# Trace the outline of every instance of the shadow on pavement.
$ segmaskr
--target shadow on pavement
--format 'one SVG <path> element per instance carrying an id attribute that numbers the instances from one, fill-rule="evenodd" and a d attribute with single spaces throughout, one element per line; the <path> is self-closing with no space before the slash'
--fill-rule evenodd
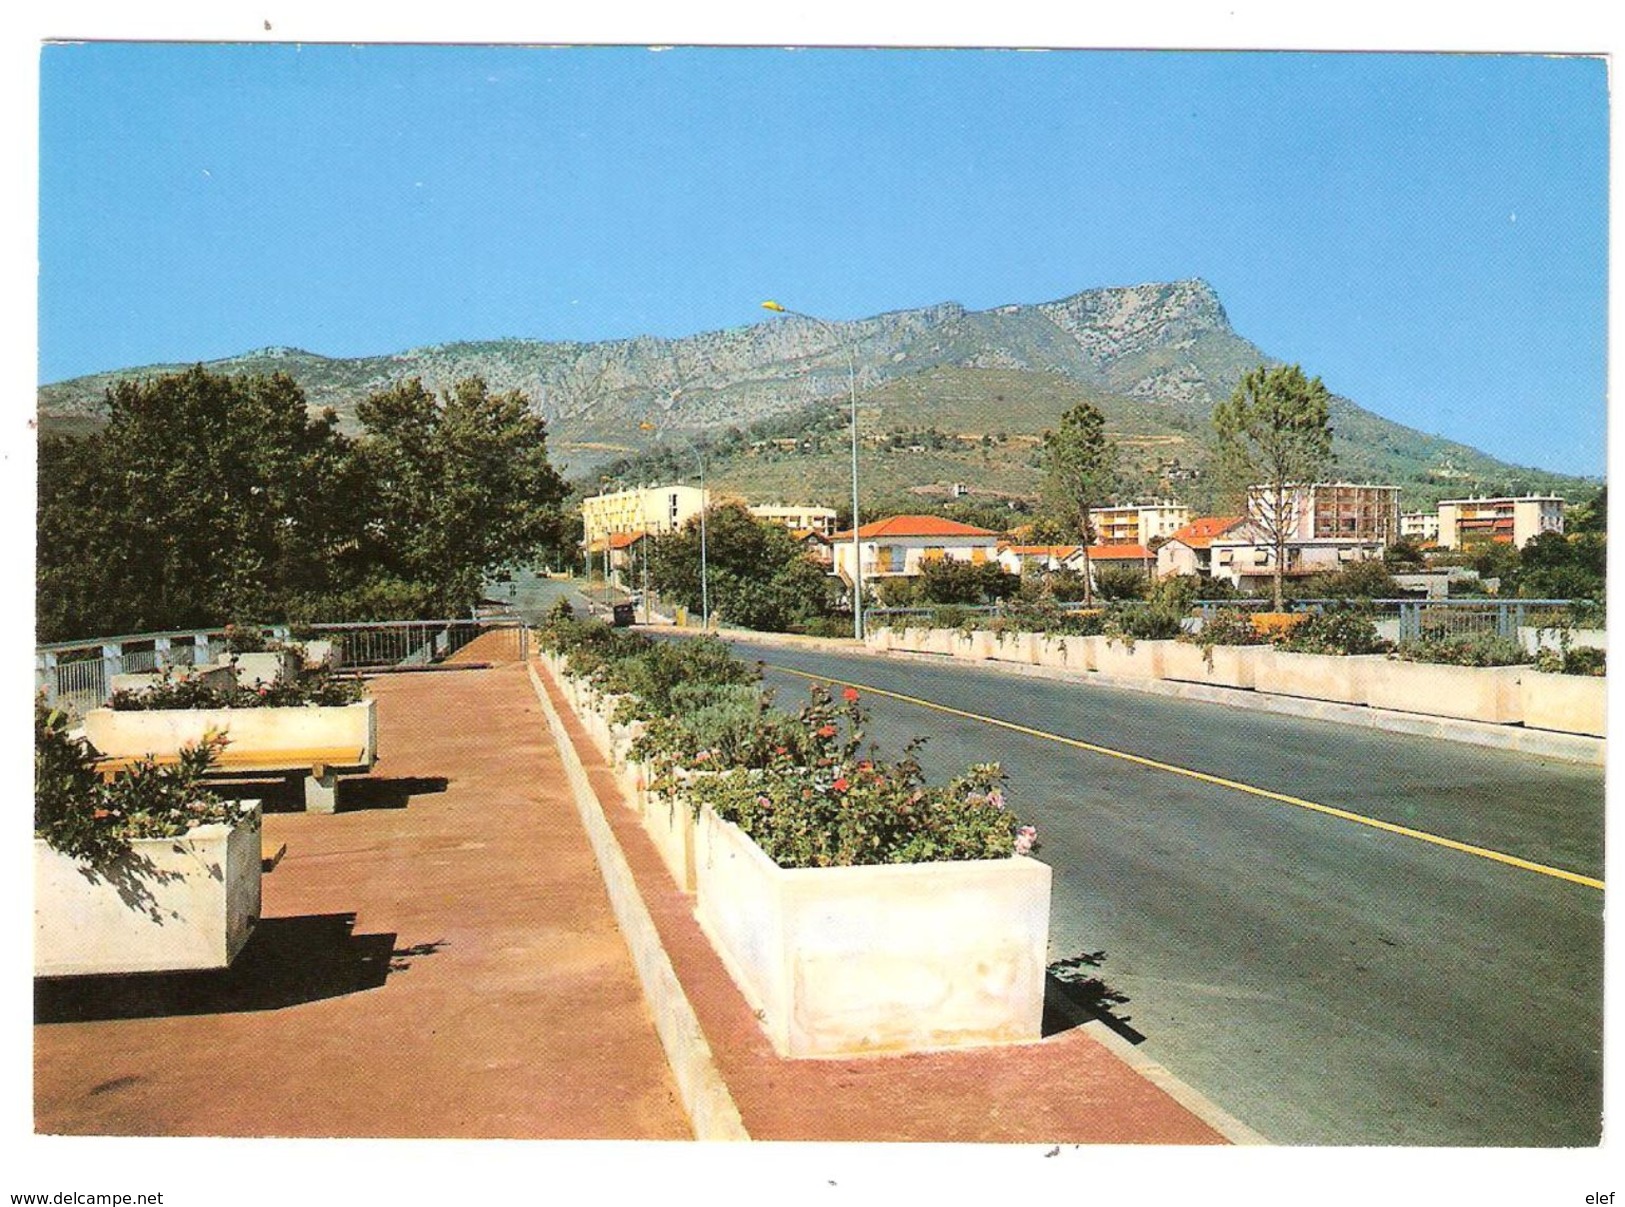
<path id="1" fill-rule="evenodd" d="M 1112 988 L 1092 971 L 1104 964 L 1105 952 L 1094 952 L 1056 961 L 1046 968 L 1045 993 L 1041 1032 L 1045 1037 L 1063 1032 L 1090 1022 L 1099 1022 L 1132 1044 L 1141 1044 L 1147 1037 L 1130 1025 L 1131 1015 L 1116 1013 L 1113 1008 L 1128 1003 L 1128 996 Z"/>
<path id="2" fill-rule="evenodd" d="M 178 1016 L 270 1010 L 381 987 L 391 973 L 411 966 L 406 958 L 432 954 L 442 943 L 422 944 L 397 953 L 394 934 L 354 934 L 354 913 L 263 919 L 233 965 L 225 970 L 38 979 L 34 983 L 34 1017 L 38 1024 Z"/>
<path id="3" fill-rule="evenodd" d="M 340 781 L 336 812 L 341 813 L 379 809 L 405 809 L 411 797 L 446 792 L 449 782 L 446 777 L 401 777 L 397 778 L 367 777 Z"/>

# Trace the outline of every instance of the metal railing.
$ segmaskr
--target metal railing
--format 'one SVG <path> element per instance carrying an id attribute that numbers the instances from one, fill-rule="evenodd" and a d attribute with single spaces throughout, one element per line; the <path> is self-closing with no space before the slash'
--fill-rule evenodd
<path id="1" fill-rule="evenodd" d="M 225 628 L 124 635 L 36 646 L 35 689 L 52 705 L 78 712 L 103 704 L 110 696 L 114 676 L 215 663 L 229 650 Z M 503 653 L 524 660 L 529 656 L 529 630 L 518 616 L 504 615 L 465 619 L 323 623 L 300 627 L 301 640 L 327 640 L 333 643 L 333 668 L 358 671 L 432 665 L 445 661 L 486 632 L 512 631 L 514 645 Z M 282 642 L 290 641 L 290 627 L 279 624 L 262 629 L 265 639 Z"/>
<path id="2" fill-rule="evenodd" d="M 1286 600 L 1285 605 L 1292 612 L 1318 612 L 1358 608 L 1372 614 L 1376 618 L 1397 620 L 1398 640 L 1486 633 L 1517 640 L 1520 629 L 1533 627 L 1555 629 L 1579 627 L 1587 609 L 1594 607 L 1589 602 L 1564 599 L 1480 598 L 1436 599 L 1395 598 L 1373 599 L 1351 598 Z M 1221 609 L 1266 610 L 1272 606 L 1271 600 L 1197 600 L 1193 606 L 1200 608 L 1204 623 Z"/>

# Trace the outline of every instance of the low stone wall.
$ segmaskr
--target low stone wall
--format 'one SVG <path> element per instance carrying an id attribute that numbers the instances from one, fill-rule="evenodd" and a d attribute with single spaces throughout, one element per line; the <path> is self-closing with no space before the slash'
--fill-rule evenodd
<path id="1" fill-rule="evenodd" d="M 1365 665 L 1365 703 L 1371 707 L 1503 724 L 1517 724 L 1523 721 L 1523 699 L 1519 681 L 1529 667 L 1465 667 L 1384 658 Z"/>
<path id="2" fill-rule="evenodd" d="M 962 659 L 1000 661 L 1129 680 L 1169 680 L 1452 719 L 1535 728 L 1598 737 L 1604 736 L 1606 680 L 1542 674 L 1529 667 L 1475 668 L 1410 662 L 1381 655 L 1332 656 L 1291 652 L 1268 646 L 1203 646 L 1174 640 L 1128 642 L 1102 636 L 1058 637 L 1029 633 L 962 633 L 956 629 L 871 630 L 869 647 L 878 650 L 941 654 Z M 1576 644 L 1603 647 L 1606 634 L 1588 633 Z"/>
<path id="3" fill-rule="evenodd" d="M 1526 669 L 1519 686 L 1523 724 L 1529 728 L 1604 737 L 1606 733 L 1607 687 L 1606 678 L 1542 673 Z"/>

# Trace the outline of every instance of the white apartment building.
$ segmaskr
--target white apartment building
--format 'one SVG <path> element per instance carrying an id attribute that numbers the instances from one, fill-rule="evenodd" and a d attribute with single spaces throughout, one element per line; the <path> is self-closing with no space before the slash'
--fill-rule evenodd
<path id="1" fill-rule="evenodd" d="M 1284 503 L 1286 533 L 1288 542 L 1335 541 L 1392 544 L 1399 536 L 1399 486 L 1345 483 L 1317 483 L 1289 487 Z M 1247 505 L 1248 518 L 1272 528 L 1274 501 L 1271 490 L 1262 485 L 1250 488 Z"/>
<path id="2" fill-rule="evenodd" d="M 765 522 L 780 524 L 794 531 L 813 531 L 826 538 L 832 536 L 835 530 L 837 512 L 833 508 L 812 506 L 797 506 L 778 504 L 764 504 L 748 506 L 749 513 L 754 517 Z"/>
<path id="3" fill-rule="evenodd" d="M 709 491 L 683 484 L 629 489 L 586 498 L 582 500 L 583 547 L 590 552 L 602 550 L 607 537 L 618 534 L 645 533 L 660 535 L 677 532 L 687 521 L 711 505 Z"/>
<path id="4" fill-rule="evenodd" d="M 1290 487 L 1282 504 L 1285 533 L 1285 576 L 1296 577 L 1336 570 L 1352 562 L 1378 558 L 1399 536 L 1399 486 L 1347 483 L 1318 483 Z M 1259 588 L 1273 578 L 1275 552 L 1272 538 L 1274 507 L 1272 492 L 1262 485 L 1250 488 L 1245 522 L 1211 539 L 1208 572 L 1241 588 Z"/>
<path id="5" fill-rule="evenodd" d="M 1437 543 L 1440 532 L 1440 519 L 1437 512 L 1418 512 L 1416 513 L 1403 513 L 1400 517 L 1400 537 L 1421 544 Z"/>
<path id="6" fill-rule="evenodd" d="M 1441 501 L 1438 513 L 1438 543 L 1445 548 L 1458 549 L 1492 543 L 1509 544 L 1520 548 L 1536 536 L 1546 532 L 1564 532 L 1565 499 L 1555 496 L 1528 495 L 1520 497 L 1472 498 Z"/>
<path id="7" fill-rule="evenodd" d="M 1146 504 L 1132 504 L 1090 509 L 1096 543 L 1103 545 L 1148 545 L 1154 539 L 1166 539 L 1191 522 L 1191 508 L 1169 500 Z"/>

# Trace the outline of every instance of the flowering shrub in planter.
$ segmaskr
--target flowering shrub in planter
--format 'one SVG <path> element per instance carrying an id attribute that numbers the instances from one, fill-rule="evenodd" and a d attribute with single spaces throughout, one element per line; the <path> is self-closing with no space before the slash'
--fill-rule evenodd
<path id="1" fill-rule="evenodd" d="M 143 689 L 114 691 L 107 706 L 115 711 L 148 711 L 190 709 L 239 709 L 307 706 L 318 707 L 336 707 L 359 702 L 366 695 L 359 676 L 342 676 L 320 670 L 291 679 L 249 687 L 221 683 L 208 677 L 195 675 L 168 677 Z"/>
<path id="2" fill-rule="evenodd" d="M 794 718 L 771 709 L 761 690 L 731 671 L 712 676 L 722 682 L 664 689 L 670 710 L 650 716 L 631 753 L 656 768 L 643 817 L 680 885 L 691 875 L 702 926 L 780 1052 L 793 1056 L 908 1050 L 1039 1038 L 1049 909 L 1050 869 L 1027 856 L 1036 846 L 1036 833 L 1008 809 L 997 764 L 976 765 L 947 785 L 926 784 L 912 742 L 900 760 L 886 764 L 868 750 L 858 692 L 813 688 L 809 702 Z M 635 676 L 605 670 L 604 681 L 630 682 Z"/>
<path id="3" fill-rule="evenodd" d="M 40 977 L 226 967 L 247 941 L 260 912 L 259 803 L 225 801 L 204 788 L 202 781 L 225 742 L 218 734 L 185 749 L 173 767 L 139 763 L 106 782 L 95 771 L 96 750 L 68 732 L 64 715 L 35 702 L 35 973 Z"/>
<path id="4" fill-rule="evenodd" d="M 698 818 L 696 918 L 779 1054 L 791 1058 L 901 1052 L 1038 1040 L 1041 1034 L 1051 877 L 1048 866 L 1020 857 L 799 868 L 782 868 L 736 825 L 722 820 L 708 805 Z"/>
<path id="5" fill-rule="evenodd" d="M 1277 648 L 1291 653 L 1341 656 L 1384 653 L 1391 649 L 1391 643 L 1380 637 L 1370 616 L 1360 611 L 1334 610 L 1309 615 L 1286 632 L 1276 636 Z"/>

